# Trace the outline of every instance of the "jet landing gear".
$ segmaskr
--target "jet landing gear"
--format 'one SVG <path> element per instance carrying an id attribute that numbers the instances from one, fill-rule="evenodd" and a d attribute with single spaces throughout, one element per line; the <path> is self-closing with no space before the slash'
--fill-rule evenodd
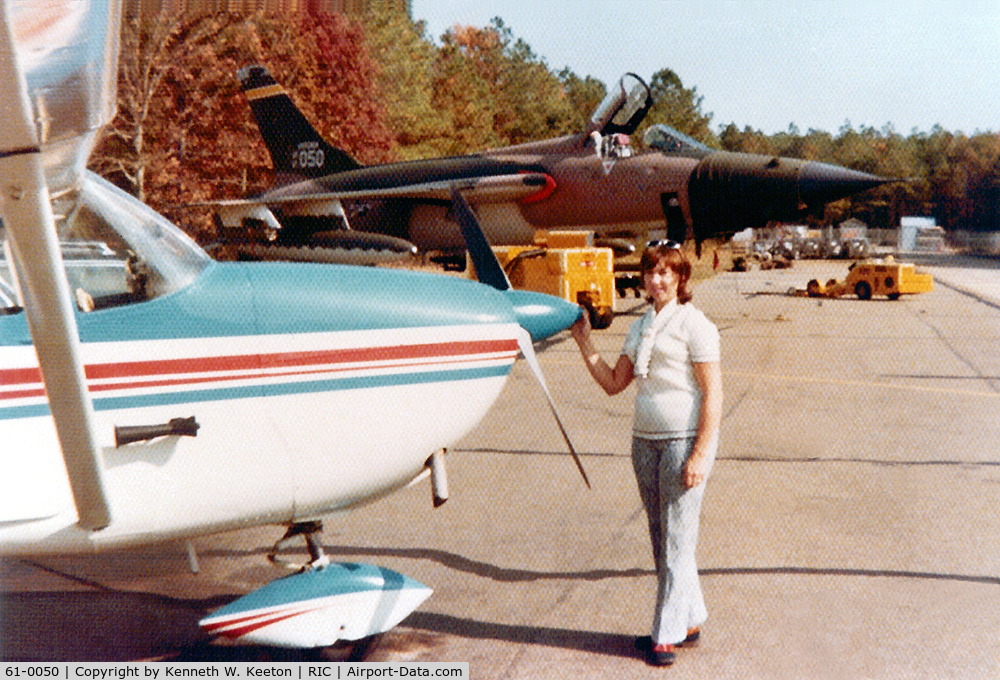
<path id="1" fill-rule="evenodd" d="M 282 538 L 277 541 L 268 553 L 267 557 L 270 562 L 298 572 L 302 572 L 314 569 L 322 569 L 330 564 L 330 560 L 325 554 L 317 536 L 323 529 L 322 521 L 317 520 L 305 522 L 299 522 L 291 524 Z M 306 563 L 297 563 L 281 558 L 278 554 L 283 548 L 299 536 L 303 537 L 311 560 Z"/>

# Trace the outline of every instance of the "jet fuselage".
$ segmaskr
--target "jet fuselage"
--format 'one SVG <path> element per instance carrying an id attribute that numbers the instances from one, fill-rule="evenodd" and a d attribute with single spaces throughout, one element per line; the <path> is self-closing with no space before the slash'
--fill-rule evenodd
<path id="1" fill-rule="evenodd" d="M 223 226 L 238 227 L 262 215 L 277 245 L 327 247 L 343 240 L 344 227 L 404 239 L 424 250 L 461 250 L 464 246 L 457 226 L 448 216 L 451 188 L 458 187 L 474 207 L 488 239 L 495 245 L 532 243 L 536 229 L 582 227 L 601 233 L 637 223 L 664 220 L 670 238 L 702 240 L 779 220 L 799 219 L 804 211 L 884 183 L 883 178 L 837 166 L 796 159 L 715 150 L 663 124 L 649 126 L 638 149 L 629 140 L 651 107 L 650 89 L 634 74 L 627 74 L 598 107 L 585 130 L 578 134 L 460 156 L 364 166 L 324 140 L 263 66 L 241 68 L 238 75 L 279 177 L 279 187 L 247 200 L 224 202 Z"/>

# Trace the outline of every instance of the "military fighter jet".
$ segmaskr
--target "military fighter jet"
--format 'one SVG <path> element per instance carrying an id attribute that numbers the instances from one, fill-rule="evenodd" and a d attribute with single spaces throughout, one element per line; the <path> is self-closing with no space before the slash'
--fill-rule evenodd
<path id="1" fill-rule="evenodd" d="M 362 166 L 347 154 L 324 141 L 264 66 L 253 65 L 237 72 L 278 175 L 277 187 L 254 198 L 216 203 L 218 219 L 224 227 L 261 226 L 268 236 L 259 242 L 284 249 L 315 248 L 320 253 L 364 232 L 372 234 L 367 247 L 377 247 L 380 233 L 387 248 L 400 250 L 399 238 L 426 251 L 460 250 L 465 246 L 453 221 L 447 219 L 452 184 L 458 182 L 477 213 L 488 239 L 495 245 L 531 243 L 537 228 L 584 227 L 601 232 L 625 223 L 664 220 L 670 238 L 698 240 L 799 217 L 804 211 L 881 184 L 889 180 L 838 166 L 788 158 L 716 151 L 662 124 L 647 129 L 642 150 L 633 149 L 629 139 L 653 104 L 648 86 L 636 74 L 625 74 L 595 111 L 587 127 L 578 134 L 461 156 Z"/>

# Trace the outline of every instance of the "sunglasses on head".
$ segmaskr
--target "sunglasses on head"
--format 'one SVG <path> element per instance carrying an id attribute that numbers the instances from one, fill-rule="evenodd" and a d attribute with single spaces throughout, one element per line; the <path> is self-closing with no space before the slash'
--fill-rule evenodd
<path id="1" fill-rule="evenodd" d="M 657 239 L 648 241 L 646 245 L 649 248 L 654 248 L 665 247 L 671 249 L 681 249 L 682 244 L 671 239 Z"/>

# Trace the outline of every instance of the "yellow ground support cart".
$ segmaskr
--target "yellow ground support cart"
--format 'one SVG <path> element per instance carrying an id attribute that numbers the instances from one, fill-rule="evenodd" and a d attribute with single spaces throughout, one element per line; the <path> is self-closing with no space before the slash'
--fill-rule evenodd
<path id="1" fill-rule="evenodd" d="M 884 259 L 869 259 L 852 264 L 845 281 L 831 279 L 825 285 L 814 279 L 808 282 L 805 293 L 811 297 L 839 297 L 853 292 L 859 299 L 868 300 L 874 295 L 885 295 L 891 300 L 896 300 L 902 295 L 929 292 L 933 287 L 933 277 L 929 274 L 917 273 L 914 264 L 896 262 L 891 256 Z"/>
<path id="2" fill-rule="evenodd" d="M 593 232 L 577 231 L 538 231 L 533 245 L 493 247 L 498 259 L 514 288 L 546 293 L 580 304 L 587 309 L 593 328 L 606 329 L 613 321 L 615 285 L 612 249 L 593 247 Z"/>

